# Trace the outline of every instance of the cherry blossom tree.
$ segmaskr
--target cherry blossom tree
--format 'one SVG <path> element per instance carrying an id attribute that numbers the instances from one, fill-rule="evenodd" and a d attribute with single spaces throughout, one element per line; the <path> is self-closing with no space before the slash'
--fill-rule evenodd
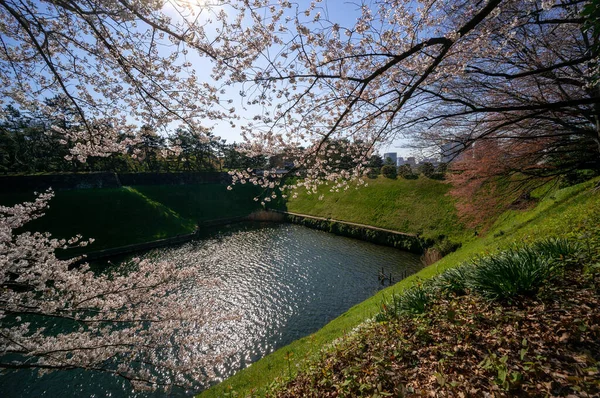
<path id="1" fill-rule="evenodd" d="M 460 217 L 469 227 L 483 229 L 487 229 L 504 210 L 509 207 L 518 208 L 527 207 L 530 203 L 530 192 L 546 183 L 553 177 L 546 173 L 545 178 L 530 178 L 531 175 L 538 176 L 541 169 L 546 169 L 545 165 L 539 165 L 540 155 L 551 143 L 551 138 L 544 140 L 486 140 L 478 141 L 466 150 L 451 164 L 452 172 L 446 175 L 452 186 L 450 193 L 457 199 L 457 209 Z"/>
<path id="2" fill-rule="evenodd" d="M 584 168 L 600 169 L 600 127 L 598 110 L 600 95 L 599 88 L 593 77 L 597 54 L 598 32 L 585 28 L 585 19 L 582 15 L 584 2 L 544 2 L 538 8 L 522 1 L 507 5 L 497 17 L 499 23 L 513 27 L 507 31 L 499 30 L 490 36 L 485 45 L 501 51 L 484 54 L 464 65 L 463 71 L 451 78 L 420 89 L 431 105 L 424 107 L 421 117 L 415 119 L 423 138 L 443 142 L 447 140 L 460 140 L 466 148 L 472 143 L 484 140 L 507 141 L 537 141 L 546 143 L 542 150 L 536 145 L 530 146 L 537 151 L 537 156 L 523 155 L 532 157 L 531 166 L 549 166 L 534 168 L 541 173 L 556 173 L 559 162 L 563 173 L 571 169 Z"/>
<path id="3" fill-rule="evenodd" d="M 135 0 L 38 2 L 23 0 L 5 0 L 0 3 L 2 37 L 0 63 L 4 97 L 25 106 L 43 108 L 38 99 L 49 91 L 67 96 L 76 110 L 78 128 L 61 131 L 74 144 L 70 152 L 81 160 L 122 150 L 135 139 L 135 130 L 141 123 L 157 131 L 174 122 L 195 132 L 204 132 L 201 120 L 238 118 L 236 108 L 229 106 L 231 90 L 239 90 L 243 112 L 254 113 L 251 122 L 242 125 L 249 155 L 288 153 L 303 177 L 301 184 L 313 192 L 321 181 L 333 182 L 332 189 L 347 189 L 347 180 L 361 183 L 370 157 L 380 144 L 405 134 L 431 146 L 459 138 L 467 143 L 494 138 L 536 139 L 551 136 L 580 141 L 576 148 L 596 168 L 600 148 L 597 80 L 593 79 L 598 57 L 598 33 L 595 24 L 586 23 L 589 0 L 492 0 L 477 2 L 464 0 L 424 1 L 392 0 L 356 3 L 356 20 L 342 22 L 329 10 L 330 4 L 320 0 L 295 3 L 285 0 L 220 0 L 194 8 L 191 2 L 173 2 L 178 16 L 168 17 L 162 1 Z M 234 182 L 248 181 L 272 188 L 272 175 L 257 177 L 246 171 L 233 174 Z M 334 160 L 339 151 L 353 154 L 352 169 L 341 167 Z M 210 81 L 200 81 L 199 68 L 210 69 Z M 331 144 L 345 141 L 346 148 Z"/>
<path id="4" fill-rule="evenodd" d="M 587 24 L 583 12 L 590 2 L 574 0 L 423 1 L 417 2 L 394 0 L 361 4 L 357 22 L 344 27 L 327 8 L 328 3 L 316 1 L 305 7 L 286 2 L 279 3 L 291 10 L 285 15 L 289 22 L 271 36 L 276 49 L 263 54 L 265 61 L 246 74 L 246 83 L 254 94 L 247 103 L 264 104 L 264 108 L 244 130 L 253 150 L 262 151 L 278 148 L 286 152 L 308 143 L 302 156 L 296 155 L 297 167 L 304 177 L 301 183 L 313 192 L 322 181 L 335 181 L 331 189 L 338 189 L 348 181 L 361 178 L 366 169 L 365 165 L 374 148 L 399 136 L 411 137 L 419 147 L 439 147 L 448 142 L 461 142 L 455 147 L 458 153 L 480 140 L 516 140 L 549 143 L 536 157 L 522 154 L 536 166 L 547 164 L 549 168 L 529 167 L 543 175 L 548 170 L 555 174 L 558 163 L 565 170 L 588 167 L 600 170 L 600 128 L 598 108 L 600 96 L 594 75 L 598 57 L 598 33 L 594 24 Z M 356 168 L 347 171 L 329 162 L 328 141 L 342 139 L 367 143 L 356 155 Z M 236 178 L 268 186 L 272 182 L 240 173 Z"/>
<path id="5" fill-rule="evenodd" d="M 500 150 L 486 173 L 505 160 L 520 171 L 550 170 L 567 157 L 569 167 L 598 167 L 600 137 L 597 23 L 586 23 L 590 1 L 581 0 L 380 0 L 353 4 L 357 17 L 350 21 L 337 18 L 333 2 L 273 0 L 214 0 L 197 7 L 188 1 L 132 0 L 0 0 L 0 108 L 13 103 L 21 109 L 45 113 L 44 97 L 62 96 L 72 111 L 69 128 L 54 127 L 77 161 L 123 151 L 139 142 L 141 125 L 158 133 L 174 125 L 210 141 L 212 130 L 202 124 L 213 119 L 237 124 L 241 114 L 251 114 L 249 123 L 241 122 L 248 156 L 285 154 L 295 164 L 291 171 L 303 177 L 290 186 L 315 192 L 319 183 L 328 182 L 333 190 L 348 190 L 352 181 L 363 185 L 371 156 L 380 145 L 404 134 L 428 145 L 443 145 L 447 140 L 462 142 L 461 150 L 477 150 L 473 143 L 494 141 Z M 173 292 L 195 273 L 168 263 L 152 267 L 141 261 L 123 274 L 95 274 L 86 266 L 56 259 L 52 252 L 65 244 L 82 244 L 78 239 L 68 242 L 54 240 L 48 235 L 16 232 L 45 206 L 50 194 L 42 194 L 35 202 L 0 209 L 0 263 L 2 267 L 1 350 L 18 358 L 0 363 L 4 367 L 35 367 L 49 370 L 77 367 L 110 371 L 136 382 L 173 384 L 201 376 L 203 336 L 192 334 L 211 307 L 172 299 Z M 232 173 L 233 184 L 252 182 L 270 190 L 265 203 L 288 189 L 267 170 L 260 176 L 249 169 Z M 56 317 L 72 322 L 75 328 L 67 333 L 44 329 L 40 319 Z M 158 380 L 152 368 L 166 368 L 167 379 Z M 234 108 L 232 92 L 239 92 L 238 108 Z M 465 169 L 464 178 L 474 173 Z"/>
<path id="6" fill-rule="evenodd" d="M 87 264 L 77 264 L 78 259 L 58 260 L 54 253 L 56 249 L 77 246 L 84 246 L 92 241 L 76 237 L 67 241 L 52 238 L 48 233 L 16 232 L 28 222 L 40 216 L 53 194 L 49 191 L 38 195 L 34 202 L 27 202 L 10 207 L 0 206 L 0 281 L 2 288 L 0 299 L 0 369 L 37 369 L 43 371 L 66 370 L 78 368 L 111 373 L 131 381 L 134 387 L 143 388 L 170 387 L 174 385 L 186 386 L 209 375 L 219 356 L 206 350 L 218 340 L 218 335 L 204 331 L 206 326 L 225 321 L 225 317 L 213 311 L 210 298 L 186 293 L 186 287 L 203 285 L 208 294 L 211 287 L 209 281 L 202 280 L 194 268 L 183 268 L 172 262 L 133 261 L 130 265 L 95 273 Z"/>
<path id="7" fill-rule="evenodd" d="M 220 6 L 195 8 L 188 2 L 148 0 L 93 0 L 89 1 L 71 0 L 42 1 L 26 0 L 2 0 L 0 4 L 0 81 L 2 87 L 1 103 L 17 103 L 21 108 L 44 112 L 43 97 L 58 95 L 64 96 L 75 111 L 75 119 L 69 129 L 54 128 L 72 143 L 71 155 L 84 162 L 88 156 L 106 156 L 115 152 L 124 152 L 135 140 L 138 129 L 143 125 L 157 131 L 173 126 L 191 129 L 201 135 L 210 130 L 201 124 L 205 120 L 227 118 L 230 112 L 220 103 L 217 86 L 206 83 L 201 75 L 202 67 L 210 71 L 212 61 L 215 68 L 215 77 L 219 77 L 228 65 L 235 71 L 238 63 L 253 58 L 252 52 L 246 51 L 246 43 L 232 38 L 250 35 L 243 31 L 240 21 L 245 15 L 243 3 L 239 12 L 231 5 L 229 17 Z M 252 33 L 261 34 L 258 26 Z M 172 16 L 165 11 L 170 6 Z"/>
<path id="8" fill-rule="evenodd" d="M 124 152 L 144 138 L 138 134 L 142 125 L 156 132 L 175 124 L 194 131 L 201 138 L 208 138 L 210 130 L 201 125 L 202 120 L 225 117 L 214 85 L 203 84 L 188 57 L 189 51 L 223 65 L 242 51 L 239 43 L 209 40 L 204 30 L 206 19 L 192 19 L 196 11 L 183 4 L 174 4 L 176 17 L 165 14 L 163 1 L 121 0 L 56 0 L 50 1 L 0 0 L 0 103 L 22 110 L 62 117 L 44 101 L 45 97 L 61 96 L 70 110 L 68 128 L 54 125 L 54 131 L 69 148 L 68 157 L 84 162 L 91 156 L 107 156 L 116 152 Z M 96 273 L 76 259 L 60 260 L 55 255 L 56 249 L 91 243 L 78 236 L 68 241 L 54 239 L 49 234 L 22 232 L 28 221 L 41 216 L 53 193 L 48 192 L 38 195 L 36 201 L 0 208 L 0 369 L 35 369 L 43 371 L 82 369 L 108 372 L 130 380 L 134 387 L 185 385 L 204 379 L 219 359 L 219 350 L 208 350 L 219 336 L 207 327 L 224 320 L 223 315 L 213 313 L 210 299 L 200 301 L 184 292 L 190 284 L 210 291 L 212 282 L 200 279 L 194 269 L 183 268 L 171 262 L 152 263 L 141 261 Z M 224 15 L 207 7 L 207 11 L 231 31 L 242 29 L 238 23 L 226 24 Z"/>

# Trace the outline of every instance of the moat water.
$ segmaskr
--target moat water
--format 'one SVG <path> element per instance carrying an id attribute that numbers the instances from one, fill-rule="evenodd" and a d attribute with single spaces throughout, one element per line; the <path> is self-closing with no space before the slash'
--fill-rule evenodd
<path id="1" fill-rule="evenodd" d="M 171 391 L 168 396 L 188 396 L 222 380 L 279 348 L 318 330 L 330 321 L 383 288 L 377 276 L 382 269 L 386 275 L 391 274 L 395 282 L 419 270 L 421 266 L 418 255 L 326 233 L 291 224 L 241 224 L 234 227 L 222 229 L 208 237 L 178 246 L 149 251 L 142 256 L 158 261 L 165 259 L 178 262 L 184 266 L 194 266 L 208 279 L 216 280 L 218 288 L 212 295 L 222 313 L 234 315 L 236 319 L 220 326 L 220 332 L 227 337 L 223 342 L 222 351 L 231 352 L 215 368 L 217 377 L 191 391 Z M 0 395 L 7 397 L 98 397 L 165 396 L 165 392 L 149 393 L 134 393 L 126 381 L 105 374 L 81 371 L 68 371 L 56 372 L 40 377 L 33 371 L 18 371 L 0 375 Z M 206 294 L 198 289 L 197 295 Z M 373 314 L 378 310 L 374 305 Z"/>

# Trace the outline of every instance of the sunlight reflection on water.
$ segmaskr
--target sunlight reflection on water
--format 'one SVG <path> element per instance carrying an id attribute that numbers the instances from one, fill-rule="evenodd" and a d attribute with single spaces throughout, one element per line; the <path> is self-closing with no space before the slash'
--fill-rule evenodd
<path id="1" fill-rule="evenodd" d="M 215 370 L 219 376 L 212 383 L 229 376 L 275 350 L 315 331 L 356 304 L 371 296 L 382 287 L 378 279 L 378 272 L 383 268 L 386 274 L 392 274 L 395 282 L 421 268 L 419 256 L 405 252 L 288 224 L 242 224 L 221 231 L 211 237 L 149 252 L 141 257 L 175 261 L 184 266 L 194 266 L 208 279 L 218 280 L 218 288 L 207 291 L 206 287 L 189 286 L 182 289 L 197 298 L 199 305 L 210 295 L 214 298 L 219 313 L 236 315 L 237 319 L 220 325 L 214 332 L 222 333 L 226 337 L 222 346 L 210 348 L 224 352 L 233 352 Z M 133 392 L 120 381 L 108 376 L 76 371 L 51 374 L 38 379 L 28 371 L 0 377 L 0 389 L 4 396 L 18 397 L 23 396 L 96 396 L 131 397 Z M 185 392 L 173 392 L 173 395 L 190 395 Z M 150 396 L 154 394 L 134 394 L 138 396 Z"/>

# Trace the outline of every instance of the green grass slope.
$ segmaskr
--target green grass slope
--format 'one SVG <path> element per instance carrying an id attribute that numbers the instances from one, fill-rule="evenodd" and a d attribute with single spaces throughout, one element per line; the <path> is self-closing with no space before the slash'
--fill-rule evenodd
<path id="1" fill-rule="evenodd" d="M 447 183 L 426 178 L 414 180 L 398 179 L 394 180 L 381 177 L 374 179 L 369 179 L 367 187 L 331 194 L 326 186 L 321 187 L 317 195 L 309 195 L 305 192 L 299 191 L 297 199 L 288 199 L 286 205 L 287 211 L 365 224 L 406 233 L 419 234 L 426 238 L 436 239 L 442 234 L 461 241 L 466 232 L 457 218 L 453 198 L 446 195 L 450 187 Z M 316 199 L 323 193 L 323 200 Z"/>
<path id="2" fill-rule="evenodd" d="M 27 224 L 26 229 L 31 231 L 50 232 L 56 238 L 69 238 L 78 234 L 86 238 L 94 238 L 95 242 L 84 250 L 76 249 L 69 252 L 74 254 L 151 241 L 194 232 L 199 221 L 211 220 L 246 215 L 257 209 L 258 205 L 252 199 L 256 194 L 250 186 L 227 192 L 225 184 L 198 184 L 196 185 L 174 185 L 140 186 L 104 189 L 91 189 L 60 191 L 56 192 L 44 216 Z M 33 194 L 21 194 L 1 193 L 0 198 L 0 205 L 10 205 L 35 199 Z"/>
<path id="3" fill-rule="evenodd" d="M 448 268 L 457 266 L 462 262 L 476 255 L 504 248 L 516 242 L 522 243 L 552 236 L 585 239 L 586 234 L 591 234 L 600 223 L 600 194 L 595 187 L 599 180 L 592 181 L 558 191 L 542 200 L 535 208 L 525 211 L 509 211 L 498 220 L 487 235 L 464 244 L 461 249 L 391 287 L 381 291 L 367 300 L 355 306 L 317 332 L 280 349 L 257 362 L 218 385 L 200 394 L 201 398 L 212 397 L 260 395 L 277 377 L 285 377 L 303 364 L 306 359 L 314 358 L 322 347 L 336 339 L 341 338 L 358 325 L 376 314 L 382 301 L 393 294 L 402 292 L 417 281 L 430 278 Z"/>
<path id="4" fill-rule="evenodd" d="M 230 217 L 245 216 L 260 208 L 260 204 L 252 199 L 259 194 L 259 190 L 254 186 L 237 186 L 229 192 L 224 184 L 198 184 L 196 185 L 173 185 L 135 186 L 136 190 L 148 197 L 169 207 L 185 218 L 196 221 L 204 221 Z"/>
<path id="5" fill-rule="evenodd" d="M 51 232 L 54 237 L 67 238 L 79 234 L 86 238 L 94 238 L 95 242 L 87 248 L 92 251 L 154 240 L 194 232 L 196 224 L 191 220 L 183 217 L 168 207 L 150 199 L 131 187 L 122 188 L 74 190 L 56 192 L 55 196 L 50 202 L 49 208 L 45 212 L 45 216 L 33 221 L 26 226 L 27 230 Z M 2 203 L 16 202 L 33 199 L 33 195 L 2 195 Z"/>

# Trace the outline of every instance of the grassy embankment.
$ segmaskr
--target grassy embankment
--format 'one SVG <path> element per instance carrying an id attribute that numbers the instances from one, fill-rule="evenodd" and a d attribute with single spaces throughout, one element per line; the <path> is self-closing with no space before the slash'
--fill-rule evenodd
<path id="1" fill-rule="evenodd" d="M 223 218 L 246 215 L 257 209 L 258 205 L 252 199 L 256 194 L 251 187 L 241 187 L 233 191 L 227 191 L 225 185 L 217 184 L 200 184 L 196 185 L 139 186 L 103 189 L 93 189 L 62 191 L 56 192 L 44 216 L 27 224 L 26 229 L 33 231 L 46 231 L 58 238 L 68 238 L 80 233 L 85 238 L 94 238 L 95 242 L 85 249 L 93 251 L 156 240 L 194 232 L 198 222 Z M 11 205 L 33 199 L 33 194 L 19 194 L 1 193 L 0 198 L 0 205 Z"/>
<path id="2" fill-rule="evenodd" d="M 285 205 L 287 211 L 364 224 L 411 234 L 418 234 L 424 238 L 438 240 L 442 235 L 456 241 L 463 241 L 474 234 L 462 227 L 456 215 L 453 199 L 446 195 L 450 187 L 447 183 L 425 178 L 414 180 L 399 179 L 394 180 L 381 177 L 377 179 L 369 179 L 367 188 L 351 189 L 344 192 L 332 193 L 327 186 L 320 187 L 319 193 L 310 195 L 300 190 L 296 199 L 289 199 Z M 322 200 L 316 200 L 321 194 L 325 195 Z"/>
<path id="3" fill-rule="evenodd" d="M 259 395 L 278 377 L 286 377 L 300 369 L 310 360 L 318 356 L 320 349 L 333 341 L 346 335 L 357 326 L 377 313 L 384 299 L 408 289 L 418 281 L 426 280 L 475 256 L 496 251 L 518 242 L 530 242 L 549 237 L 578 238 L 589 224 L 599 222 L 600 196 L 593 188 L 598 183 L 597 179 L 589 182 L 557 191 L 545 196 L 534 208 L 524 211 L 508 211 L 501 216 L 485 236 L 465 241 L 462 248 L 416 274 L 381 292 L 352 308 L 317 332 L 278 350 L 220 384 L 201 394 L 201 397 L 220 397 L 230 394 L 234 396 Z M 332 204 L 345 201 L 341 195 L 336 199 L 328 196 L 322 204 L 315 204 L 312 211 L 302 199 L 296 203 L 290 201 L 287 210 L 394 228 L 386 222 L 385 214 L 376 217 L 373 209 L 375 193 L 361 195 L 358 191 L 353 194 L 366 199 L 361 202 L 369 207 L 361 209 L 361 203 L 355 201 L 353 206 L 349 201 L 343 205 L 354 209 L 350 210 L 356 218 L 348 218 L 346 213 L 336 210 Z M 371 184 L 371 189 L 399 184 L 424 184 L 429 189 L 438 183 L 426 181 L 392 181 L 378 180 Z M 447 225 L 440 222 L 442 233 L 452 236 L 467 236 L 461 227 L 456 234 L 452 230 L 453 215 L 448 215 Z M 447 213 L 435 208 L 422 211 L 420 216 L 426 219 L 432 215 Z M 437 234 L 432 222 L 427 222 L 431 229 L 423 229 L 422 234 Z M 387 197 L 394 201 L 404 192 L 398 191 Z M 380 207 L 393 209 L 395 205 L 384 203 Z M 446 203 L 447 198 L 437 197 L 438 203 Z M 365 218 L 366 214 L 372 214 L 373 222 Z M 413 204 L 418 205 L 424 202 L 416 198 Z M 409 209 L 407 215 L 417 213 Z M 444 187 L 438 187 L 440 195 Z M 396 223 L 403 222 L 397 218 Z"/>

